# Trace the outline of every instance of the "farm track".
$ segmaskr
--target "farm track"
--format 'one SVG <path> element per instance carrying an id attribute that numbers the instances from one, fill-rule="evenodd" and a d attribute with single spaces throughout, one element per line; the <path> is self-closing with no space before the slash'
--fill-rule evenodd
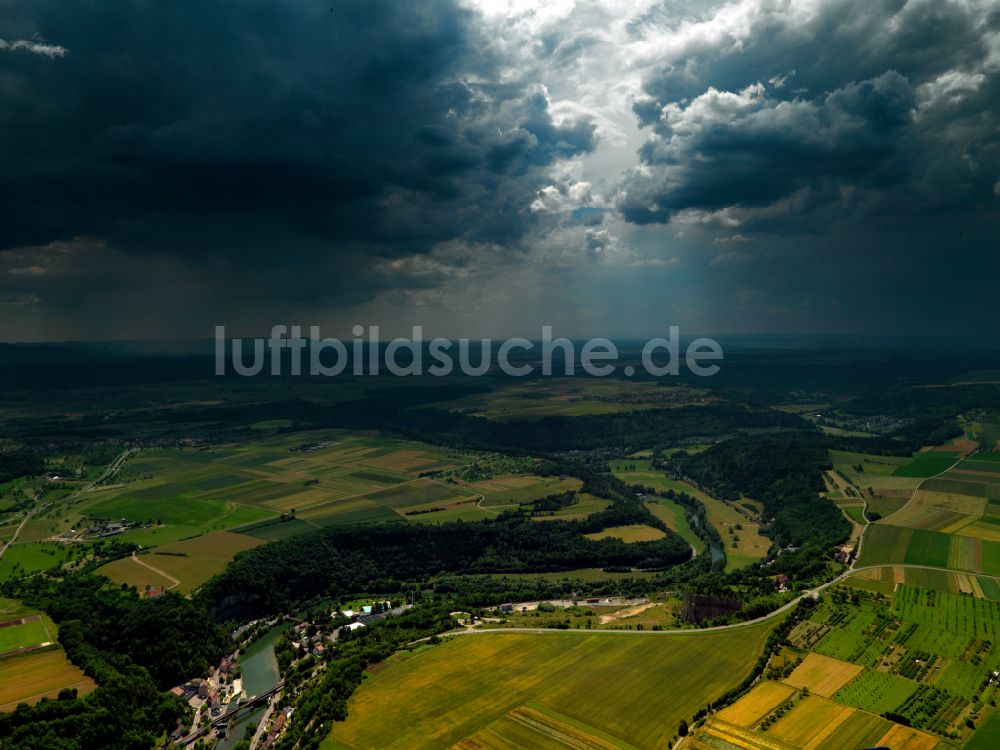
<path id="1" fill-rule="evenodd" d="M 168 590 L 180 585 L 181 581 L 167 573 L 139 559 L 133 551 L 131 559 L 138 564 L 172 582 L 171 586 L 168 587 Z"/>

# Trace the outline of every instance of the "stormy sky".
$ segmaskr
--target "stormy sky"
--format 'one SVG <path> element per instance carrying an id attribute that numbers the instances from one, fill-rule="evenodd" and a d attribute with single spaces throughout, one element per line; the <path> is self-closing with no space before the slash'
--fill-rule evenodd
<path id="1" fill-rule="evenodd" d="M 417 2 L 274 0 L 3 0 L 0 9 L 0 340 L 205 338 L 221 323 L 234 333 L 254 333 L 277 323 L 320 324 L 329 335 L 347 336 L 353 324 L 377 324 L 390 336 L 418 323 L 435 336 L 537 336 L 546 323 L 562 335 L 640 337 L 661 334 L 673 323 L 687 333 L 871 333 L 996 335 L 1000 318 L 1000 3 L 996 0 L 746 0 L 711 2 L 421 0 Z"/>

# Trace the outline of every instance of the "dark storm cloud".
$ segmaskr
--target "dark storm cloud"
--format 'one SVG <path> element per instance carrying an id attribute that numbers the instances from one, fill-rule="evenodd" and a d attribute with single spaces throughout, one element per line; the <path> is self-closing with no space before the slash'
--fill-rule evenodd
<path id="1" fill-rule="evenodd" d="M 293 0 L 81 3 L 62 0 L 17 0 L 4 6 L 0 39 L 38 39 L 67 51 L 62 57 L 0 52 L 0 140 L 2 146 L 0 250 L 45 248 L 75 237 L 92 238 L 129 257 L 162 254 L 206 263 L 239 275 L 249 266 L 260 283 L 270 282 L 272 296 L 370 298 L 385 281 L 368 260 L 427 252 L 439 241 L 460 238 L 475 242 L 513 241 L 532 221 L 528 206 L 550 161 L 594 148 L 594 126 L 584 118 L 554 123 L 543 91 L 529 82 L 496 83 L 505 61 L 494 58 L 469 12 L 445 0 L 414 3 L 360 1 L 321 3 Z M 217 294 L 230 292 L 220 276 Z"/>
<path id="2" fill-rule="evenodd" d="M 994 187 L 1000 177 L 1000 81 L 997 43 L 1000 15 L 986 6 L 946 2 L 853 2 L 836 0 L 810 4 L 777 2 L 739 3 L 715 12 L 701 24 L 678 24 L 675 36 L 645 80 L 634 111 L 652 133 L 640 151 L 641 167 L 624 178 L 620 208 L 627 219 L 636 223 L 666 223 L 685 209 L 701 212 L 724 224 L 781 232 L 828 226 L 832 220 L 862 216 L 920 215 L 932 211 L 995 211 Z M 642 23 L 663 23 L 654 13 Z"/>

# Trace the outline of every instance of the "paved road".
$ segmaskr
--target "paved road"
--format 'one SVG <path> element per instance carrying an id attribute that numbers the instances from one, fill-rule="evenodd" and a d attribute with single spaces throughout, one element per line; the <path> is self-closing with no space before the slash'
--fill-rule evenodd
<path id="1" fill-rule="evenodd" d="M 137 449 L 126 449 L 123 453 L 116 457 L 102 475 L 93 481 L 69 495 L 34 508 L 25 512 L 24 517 L 14 534 L 0 549 L 0 559 L 11 545 L 15 543 L 22 530 L 32 515 L 44 511 L 53 506 L 71 501 L 80 495 L 91 490 L 118 471 L 130 455 L 135 453 Z"/>
<path id="2" fill-rule="evenodd" d="M 441 634 L 441 638 L 462 635 L 517 633 L 548 634 L 569 634 L 584 635 L 596 633 L 606 634 L 646 636 L 679 635 L 695 635 L 747 627 L 762 623 L 777 617 L 789 611 L 805 598 L 815 596 L 825 589 L 841 582 L 852 575 L 861 571 L 897 567 L 961 573 L 994 579 L 1000 581 L 1000 576 L 995 576 L 955 570 L 949 568 L 918 564 L 904 564 L 889 563 L 856 567 L 849 569 L 833 579 L 801 594 L 767 615 L 738 623 L 702 628 L 674 629 L 654 631 L 652 630 L 594 629 L 516 628 L 467 629 Z"/>

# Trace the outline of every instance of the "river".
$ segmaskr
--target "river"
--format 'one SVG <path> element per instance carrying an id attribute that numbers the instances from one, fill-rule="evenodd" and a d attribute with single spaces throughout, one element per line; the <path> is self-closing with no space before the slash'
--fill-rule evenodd
<path id="1" fill-rule="evenodd" d="M 288 625 L 281 624 L 275 626 L 252 644 L 244 655 L 237 659 L 242 669 L 243 688 L 248 698 L 264 692 L 272 687 L 278 682 L 279 676 L 278 666 L 274 651 L 275 645 Z M 259 721 L 265 710 L 263 706 L 241 718 L 233 726 L 227 739 L 220 740 L 214 750 L 229 750 L 243 739 L 247 725 L 251 722 Z"/>

